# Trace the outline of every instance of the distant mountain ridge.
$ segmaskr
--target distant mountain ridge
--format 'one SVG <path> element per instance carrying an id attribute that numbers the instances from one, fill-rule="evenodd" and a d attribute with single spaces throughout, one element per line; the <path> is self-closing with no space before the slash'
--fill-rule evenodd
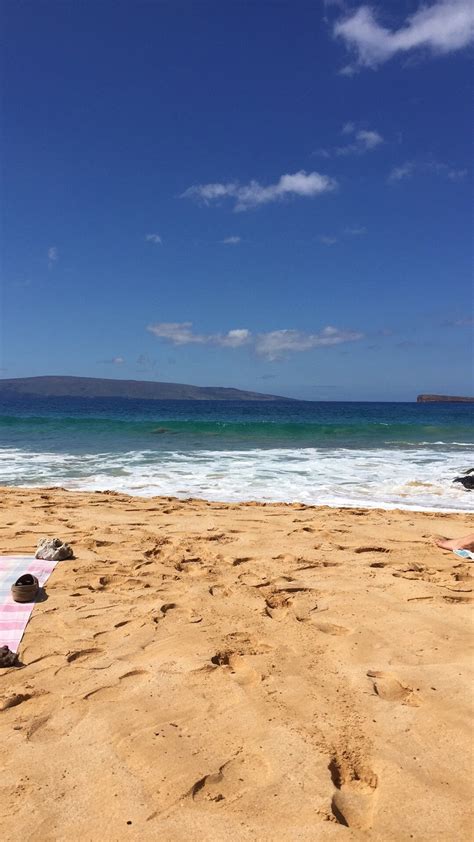
<path id="1" fill-rule="evenodd" d="M 253 401 L 291 401 L 291 398 L 266 394 L 227 387 L 202 387 L 184 384 L 153 381 L 128 380 L 67 376 L 40 376 L 36 377 L 0 379 L 0 399 L 19 395 L 48 397 L 125 398 L 147 400 L 230 400 Z"/>

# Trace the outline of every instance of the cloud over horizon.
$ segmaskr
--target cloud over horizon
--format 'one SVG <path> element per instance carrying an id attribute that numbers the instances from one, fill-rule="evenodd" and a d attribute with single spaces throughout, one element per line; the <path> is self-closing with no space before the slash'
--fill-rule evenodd
<path id="1" fill-rule="evenodd" d="M 121 365 L 125 363 L 125 359 L 121 356 L 117 356 L 110 359 L 108 359 L 98 360 L 99 364 Z"/>
<path id="2" fill-rule="evenodd" d="M 246 328 L 233 329 L 225 333 L 203 334 L 195 333 L 192 328 L 192 321 L 181 323 L 160 323 L 149 325 L 146 329 L 158 338 L 171 342 L 174 346 L 183 346 L 189 344 L 211 345 L 230 348 L 238 348 L 244 346 L 251 346 L 256 353 L 270 361 L 274 361 L 282 357 L 285 353 L 306 351 L 319 347 L 329 347 L 352 341 L 356 341 L 363 338 L 364 334 L 353 330 L 342 330 L 332 326 L 327 326 L 317 333 L 309 333 L 292 329 L 284 329 L 254 334 Z"/>
<path id="3" fill-rule="evenodd" d="M 211 183 L 191 186 L 179 197 L 193 199 L 205 205 L 216 203 L 229 198 L 234 200 L 234 211 L 240 212 L 266 204 L 296 196 L 310 198 L 328 192 L 334 191 L 338 186 L 336 180 L 328 176 L 315 172 L 306 173 L 303 169 L 293 174 L 285 174 L 280 177 L 277 183 L 265 186 L 254 180 L 246 184 L 242 185 L 237 182 L 221 183 Z"/>
<path id="4" fill-rule="evenodd" d="M 383 26 L 377 21 L 375 13 L 369 5 L 362 5 L 354 12 L 336 22 L 333 29 L 334 35 L 344 41 L 347 48 L 355 54 L 355 64 L 347 66 L 340 71 L 343 75 L 352 75 L 360 68 L 375 68 L 390 59 L 398 53 L 404 54 L 414 50 L 427 49 L 434 54 L 445 54 L 459 50 L 469 45 L 474 39 L 474 6 L 471 0 L 439 0 L 430 6 L 421 5 L 415 13 L 407 17 L 403 26 L 395 30 L 391 30 Z"/>

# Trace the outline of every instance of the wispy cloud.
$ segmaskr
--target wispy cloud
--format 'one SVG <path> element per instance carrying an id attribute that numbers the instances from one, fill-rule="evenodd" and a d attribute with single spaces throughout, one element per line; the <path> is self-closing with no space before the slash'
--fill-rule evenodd
<path id="1" fill-rule="evenodd" d="M 161 245 L 162 243 L 162 237 L 156 233 L 150 233 L 145 236 L 145 240 L 152 243 L 157 245 Z"/>
<path id="2" fill-rule="evenodd" d="M 465 317 L 460 319 L 452 320 L 446 320 L 441 323 L 441 326 L 446 327 L 474 327 L 474 318 L 470 317 Z"/>
<path id="3" fill-rule="evenodd" d="M 367 233 L 367 229 L 362 226 L 357 226 L 349 226 L 345 228 L 337 235 L 320 235 L 318 238 L 319 242 L 327 246 L 332 246 L 339 242 L 339 239 L 346 237 L 355 237 L 364 235 Z"/>
<path id="4" fill-rule="evenodd" d="M 405 54 L 415 50 L 428 49 L 434 54 L 446 54 L 467 47 L 474 39 L 474 7 L 471 0 L 439 0 L 429 6 L 422 4 L 415 14 L 410 15 L 399 29 L 391 30 L 383 26 L 377 20 L 374 12 L 369 5 L 362 5 L 354 12 L 336 22 L 333 30 L 336 37 L 343 39 L 348 49 L 355 53 L 355 62 L 339 71 L 345 75 L 351 75 L 362 67 L 375 68 L 398 54 Z"/>
<path id="5" fill-rule="evenodd" d="M 363 226 L 352 225 L 354 226 L 349 226 L 344 229 L 344 233 L 349 236 L 361 236 L 367 234 L 367 228 Z"/>
<path id="6" fill-rule="evenodd" d="M 416 165 L 412 162 L 408 161 L 401 165 L 393 168 L 388 177 L 389 182 L 398 182 L 411 177 L 413 173 Z"/>
<path id="7" fill-rule="evenodd" d="M 110 359 L 99 360 L 98 362 L 101 364 L 116 365 L 121 365 L 125 363 L 125 359 L 121 356 L 117 356 Z"/>
<path id="8" fill-rule="evenodd" d="M 307 173 L 302 170 L 293 174 L 286 174 L 281 176 L 277 183 L 265 186 L 254 180 L 245 185 L 234 182 L 225 183 L 214 183 L 190 186 L 180 197 L 193 199 L 205 205 L 219 202 L 225 199 L 230 199 L 234 201 L 234 211 L 243 211 L 263 205 L 297 196 L 311 198 L 324 193 L 333 191 L 338 187 L 335 179 L 317 172 Z"/>
<path id="9" fill-rule="evenodd" d="M 307 351 L 315 348 L 335 346 L 346 342 L 355 341 L 363 338 L 364 334 L 353 330 L 342 330 L 332 326 L 327 326 L 317 333 L 311 333 L 290 329 L 285 329 L 253 334 L 250 330 L 243 328 L 234 329 L 224 333 L 202 334 L 194 332 L 190 321 L 182 323 L 160 323 L 149 325 L 146 329 L 160 339 L 166 340 L 177 346 L 183 346 L 189 344 L 211 345 L 230 348 L 239 348 L 243 346 L 250 346 L 259 355 L 271 361 L 276 360 L 289 353 Z"/>
<path id="10" fill-rule="evenodd" d="M 410 178 L 417 173 L 432 173 L 446 178 L 452 181 L 462 181 L 467 175 L 467 169 L 457 169 L 448 164 L 434 161 L 428 162 L 423 162 L 407 161 L 401 165 L 393 168 L 389 174 L 388 179 L 389 183 L 396 183 Z"/>
<path id="11" fill-rule="evenodd" d="M 59 254 L 57 246 L 52 246 L 48 248 L 47 257 L 48 255 L 48 268 L 52 268 L 59 258 Z"/>
<path id="12" fill-rule="evenodd" d="M 378 131 L 362 129 L 356 130 L 352 123 L 348 123 L 343 128 L 343 134 L 348 135 L 353 134 L 354 138 L 353 142 L 335 149 L 335 154 L 339 156 L 353 155 L 359 155 L 374 149 L 378 146 L 383 143 L 383 138 Z"/>
<path id="13" fill-rule="evenodd" d="M 341 133 L 344 135 L 350 134 L 354 132 L 356 127 L 354 123 L 352 122 L 346 122 L 342 128 Z"/>
<path id="14" fill-rule="evenodd" d="M 332 326 L 327 326 L 318 333 L 310 333 L 289 329 L 278 330 L 260 334 L 256 337 L 255 348 L 256 352 L 270 360 L 276 360 L 290 352 L 301 352 L 311 350 L 315 348 L 336 346 L 346 342 L 355 341 L 363 338 L 363 334 L 357 331 L 341 330 Z"/>
<path id="15" fill-rule="evenodd" d="M 137 358 L 136 363 L 137 367 L 137 371 L 141 373 L 151 372 L 155 375 L 158 364 L 157 360 L 151 357 L 145 353 L 141 353 Z"/>
<path id="16" fill-rule="evenodd" d="M 192 328 L 192 322 L 185 322 L 181 323 L 158 323 L 147 326 L 147 330 L 158 338 L 164 339 L 169 341 L 175 345 L 198 344 L 210 344 L 225 347 L 236 348 L 248 343 L 251 335 L 249 330 L 245 329 L 234 329 L 225 333 L 205 334 L 195 333 Z"/>
<path id="17" fill-rule="evenodd" d="M 468 169 L 449 169 L 446 174 L 447 178 L 453 181 L 462 181 L 466 177 L 468 173 Z"/>
<path id="18" fill-rule="evenodd" d="M 241 237 L 239 236 L 231 236 L 224 238 L 221 242 L 222 244 L 231 245 L 236 245 L 241 243 Z"/>
<path id="19" fill-rule="evenodd" d="M 337 146 L 333 148 L 320 148 L 316 150 L 314 154 L 327 159 L 336 156 L 361 155 L 367 152 L 375 149 L 383 143 L 384 139 L 378 131 L 362 128 L 358 128 L 354 122 L 347 122 L 342 126 L 341 134 L 347 137 L 353 136 L 351 142 L 341 146 Z"/>

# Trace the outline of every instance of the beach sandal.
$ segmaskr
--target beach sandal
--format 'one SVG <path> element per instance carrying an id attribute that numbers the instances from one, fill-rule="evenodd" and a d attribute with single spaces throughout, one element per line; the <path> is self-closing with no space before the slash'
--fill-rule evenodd
<path id="1" fill-rule="evenodd" d="M 18 657 L 17 653 L 12 652 L 7 645 L 5 645 L 0 647 L 0 668 L 6 668 L 16 666 Z"/>
<path id="2" fill-rule="evenodd" d="M 459 557 L 469 560 L 474 560 L 474 553 L 471 551 L 464 549 L 454 549 L 453 552 Z"/>
<path id="3" fill-rule="evenodd" d="M 37 578 L 31 574 L 27 573 L 20 576 L 14 584 L 11 589 L 13 599 L 15 602 L 26 603 L 35 601 L 39 591 L 39 583 Z"/>

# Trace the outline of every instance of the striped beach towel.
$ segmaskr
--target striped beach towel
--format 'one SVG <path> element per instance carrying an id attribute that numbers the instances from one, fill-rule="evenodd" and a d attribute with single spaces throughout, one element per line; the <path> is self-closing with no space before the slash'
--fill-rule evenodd
<path id="1" fill-rule="evenodd" d="M 11 593 L 11 587 L 21 575 L 29 573 L 37 577 L 40 585 L 44 585 L 57 563 L 56 561 L 48 561 L 35 558 L 31 556 L 0 556 L 0 646 L 7 645 L 12 652 L 16 652 L 18 648 L 35 603 L 16 603 L 13 599 Z"/>

